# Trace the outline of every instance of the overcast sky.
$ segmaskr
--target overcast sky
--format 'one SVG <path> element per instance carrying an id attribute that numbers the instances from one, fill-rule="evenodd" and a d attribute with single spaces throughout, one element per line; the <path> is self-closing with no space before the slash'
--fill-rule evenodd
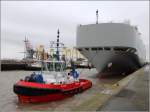
<path id="1" fill-rule="evenodd" d="M 130 20 L 131 25 L 138 25 L 139 30 L 142 34 L 142 39 L 146 45 L 147 51 L 147 55 L 148 57 L 149 33 L 149 1 L 19 1 L 21 2 L 15 1 L 1 1 L 1 58 L 16 58 L 20 59 L 23 58 L 23 54 L 19 52 L 24 52 L 24 45 L 23 41 L 26 35 L 33 45 L 35 47 L 42 44 L 48 49 L 49 41 L 56 40 L 57 33 L 57 29 L 60 28 L 60 38 L 63 43 L 68 47 L 72 47 L 76 45 L 76 29 L 77 25 L 82 24 L 88 24 L 95 23 L 96 19 L 95 11 L 99 8 L 99 21 L 102 22 L 114 21 L 115 22 L 122 22 L 125 20 Z"/>

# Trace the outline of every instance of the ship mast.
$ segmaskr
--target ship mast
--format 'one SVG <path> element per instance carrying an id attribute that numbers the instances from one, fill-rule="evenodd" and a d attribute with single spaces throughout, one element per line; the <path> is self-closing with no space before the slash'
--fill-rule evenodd
<path id="1" fill-rule="evenodd" d="M 98 10 L 97 8 L 96 15 L 96 24 L 98 24 Z"/>

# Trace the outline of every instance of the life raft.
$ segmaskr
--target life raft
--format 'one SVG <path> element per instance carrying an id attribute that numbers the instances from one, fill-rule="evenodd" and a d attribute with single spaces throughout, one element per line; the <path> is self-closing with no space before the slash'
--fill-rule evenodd
<path id="1" fill-rule="evenodd" d="M 61 100 L 67 97 L 72 96 L 75 94 L 79 93 L 91 87 L 92 86 L 92 82 L 88 80 L 84 79 L 79 79 L 79 81 L 77 81 L 67 84 L 52 84 L 54 83 L 47 84 L 43 83 L 31 82 L 21 80 L 15 84 L 14 85 L 13 89 L 14 93 L 16 93 L 20 102 L 24 103 L 28 103 L 45 102 L 59 100 Z"/>

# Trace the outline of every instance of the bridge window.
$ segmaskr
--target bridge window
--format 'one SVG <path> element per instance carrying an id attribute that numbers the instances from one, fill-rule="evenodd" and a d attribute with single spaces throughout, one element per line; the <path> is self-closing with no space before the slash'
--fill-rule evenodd
<path id="1" fill-rule="evenodd" d="M 98 49 L 96 48 L 92 48 L 93 51 L 96 51 Z"/>
<path id="2" fill-rule="evenodd" d="M 85 48 L 85 50 L 89 50 L 89 48 Z"/>
<path id="3" fill-rule="evenodd" d="M 104 47 L 104 50 L 111 50 L 110 47 Z"/>
<path id="4" fill-rule="evenodd" d="M 128 49 L 129 48 L 125 48 L 121 47 L 123 48 L 119 47 L 115 47 L 114 50 L 117 51 L 127 51 Z"/>
<path id="5" fill-rule="evenodd" d="M 99 47 L 98 50 L 103 50 L 103 48 Z"/>

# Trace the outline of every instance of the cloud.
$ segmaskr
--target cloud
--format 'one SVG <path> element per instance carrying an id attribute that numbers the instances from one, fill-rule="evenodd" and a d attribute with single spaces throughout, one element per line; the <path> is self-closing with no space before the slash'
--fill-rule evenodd
<path id="1" fill-rule="evenodd" d="M 49 47 L 49 41 L 56 40 L 57 33 L 57 29 L 60 28 L 60 35 L 61 41 L 65 43 L 67 46 L 72 47 L 76 45 L 76 29 L 77 25 L 82 24 L 88 24 L 95 23 L 96 19 L 95 11 L 99 8 L 99 22 L 107 22 L 112 20 L 115 21 L 122 21 L 125 19 L 129 19 L 132 25 L 138 25 L 139 29 L 142 34 L 142 39 L 146 45 L 149 45 L 149 6 L 148 1 L 91 1 L 1 1 L 1 33 L 2 31 L 1 39 L 2 44 L 4 43 L 8 46 L 5 46 L 6 51 L 1 50 L 1 54 L 4 54 L 2 58 L 10 54 L 10 51 L 13 47 L 14 51 L 18 52 L 19 50 L 23 49 L 23 44 L 22 39 L 23 41 L 26 34 L 34 46 L 41 44 L 45 44 L 45 47 Z M 16 54 L 15 52 L 10 55 L 14 55 L 14 57 L 17 55 L 23 56 L 20 54 Z M 21 49 L 16 49 L 20 45 Z M 9 46 L 13 46 L 12 48 Z M 3 49 L 3 45 L 2 47 L 1 49 Z"/>

